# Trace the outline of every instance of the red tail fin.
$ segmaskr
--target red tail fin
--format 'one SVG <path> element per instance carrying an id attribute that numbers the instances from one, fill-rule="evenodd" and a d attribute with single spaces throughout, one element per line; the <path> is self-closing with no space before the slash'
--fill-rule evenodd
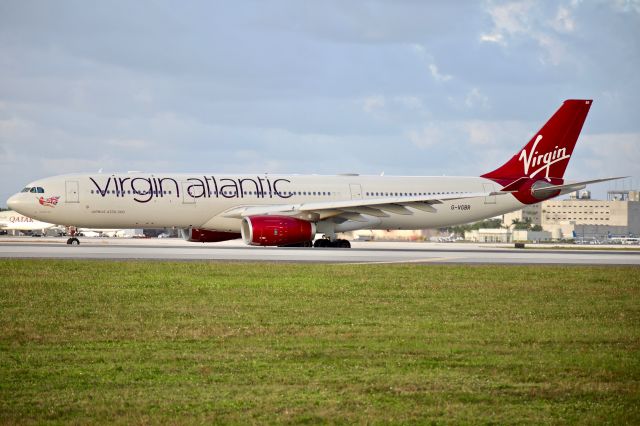
<path id="1" fill-rule="evenodd" d="M 506 182 L 516 180 L 522 177 L 550 180 L 554 178 L 562 178 L 591 105 L 592 100 L 566 100 L 556 112 L 520 152 L 516 153 L 512 158 L 499 168 L 481 176 L 489 179 Z"/>

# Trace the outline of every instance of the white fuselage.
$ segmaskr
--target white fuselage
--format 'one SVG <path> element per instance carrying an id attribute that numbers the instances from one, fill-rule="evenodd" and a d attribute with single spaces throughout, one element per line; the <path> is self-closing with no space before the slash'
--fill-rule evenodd
<path id="1" fill-rule="evenodd" d="M 229 232 L 240 232 L 241 219 L 225 216 L 225 212 L 244 206 L 261 206 L 341 201 L 346 200 L 385 198 L 403 196 L 450 195 L 457 193 L 487 193 L 501 189 L 494 181 L 478 177 L 401 177 L 345 175 L 330 176 L 314 175 L 242 175 L 117 173 L 113 174 L 90 174 L 57 176 L 33 182 L 28 186 L 43 188 L 45 193 L 22 192 L 11 197 L 13 209 L 41 221 L 80 227 L 103 228 L 137 228 L 190 227 Z M 439 227 L 471 222 L 491 217 L 522 208 L 523 204 L 511 195 L 503 195 L 449 200 L 433 205 L 435 211 L 428 212 L 409 207 L 410 214 L 397 214 L 389 211 L 385 217 L 362 214 L 359 220 L 347 220 L 340 223 L 324 223 L 321 217 L 318 223 L 318 232 L 339 232 L 360 229 L 417 229 Z"/>

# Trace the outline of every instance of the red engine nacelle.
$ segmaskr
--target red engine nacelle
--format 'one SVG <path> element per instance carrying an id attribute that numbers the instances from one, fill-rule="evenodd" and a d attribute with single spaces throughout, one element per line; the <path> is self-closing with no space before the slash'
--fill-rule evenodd
<path id="1" fill-rule="evenodd" d="M 236 239 L 241 237 L 240 233 L 227 232 L 223 232 L 199 229 L 193 228 L 183 229 L 183 236 L 185 240 L 192 242 L 217 242 L 231 240 Z"/>
<path id="2" fill-rule="evenodd" d="M 286 216 L 256 216 L 243 218 L 241 226 L 241 233 L 244 242 L 249 245 L 272 246 L 279 246 L 304 243 L 314 240 L 316 229 L 315 224 L 304 220 Z"/>

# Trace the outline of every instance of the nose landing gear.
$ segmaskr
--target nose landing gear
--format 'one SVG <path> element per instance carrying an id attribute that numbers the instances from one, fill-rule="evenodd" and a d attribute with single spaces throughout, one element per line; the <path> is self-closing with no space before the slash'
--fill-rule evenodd
<path id="1" fill-rule="evenodd" d="M 77 230 L 74 226 L 70 227 L 68 232 L 71 237 L 66 241 L 67 246 L 68 245 L 79 245 L 80 243 L 79 239 L 75 236 L 77 234 Z"/>

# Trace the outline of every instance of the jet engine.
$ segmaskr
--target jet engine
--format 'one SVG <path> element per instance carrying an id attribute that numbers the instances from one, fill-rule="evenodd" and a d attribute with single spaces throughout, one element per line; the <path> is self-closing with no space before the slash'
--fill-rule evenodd
<path id="1" fill-rule="evenodd" d="M 181 229 L 182 237 L 186 240 L 192 242 L 217 242 L 231 240 L 236 239 L 241 237 L 240 233 L 227 232 L 223 232 L 199 229 L 195 228 L 189 228 L 185 229 Z"/>
<path id="2" fill-rule="evenodd" d="M 292 217 L 284 216 L 254 216 L 242 218 L 241 230 L 242 238 L 245 243 L 249 245 L 272 246 L 281 246 L 303 244 L 310 242 L 314 239 L 316 232 L 316 227 L 314 223 Z"/>

